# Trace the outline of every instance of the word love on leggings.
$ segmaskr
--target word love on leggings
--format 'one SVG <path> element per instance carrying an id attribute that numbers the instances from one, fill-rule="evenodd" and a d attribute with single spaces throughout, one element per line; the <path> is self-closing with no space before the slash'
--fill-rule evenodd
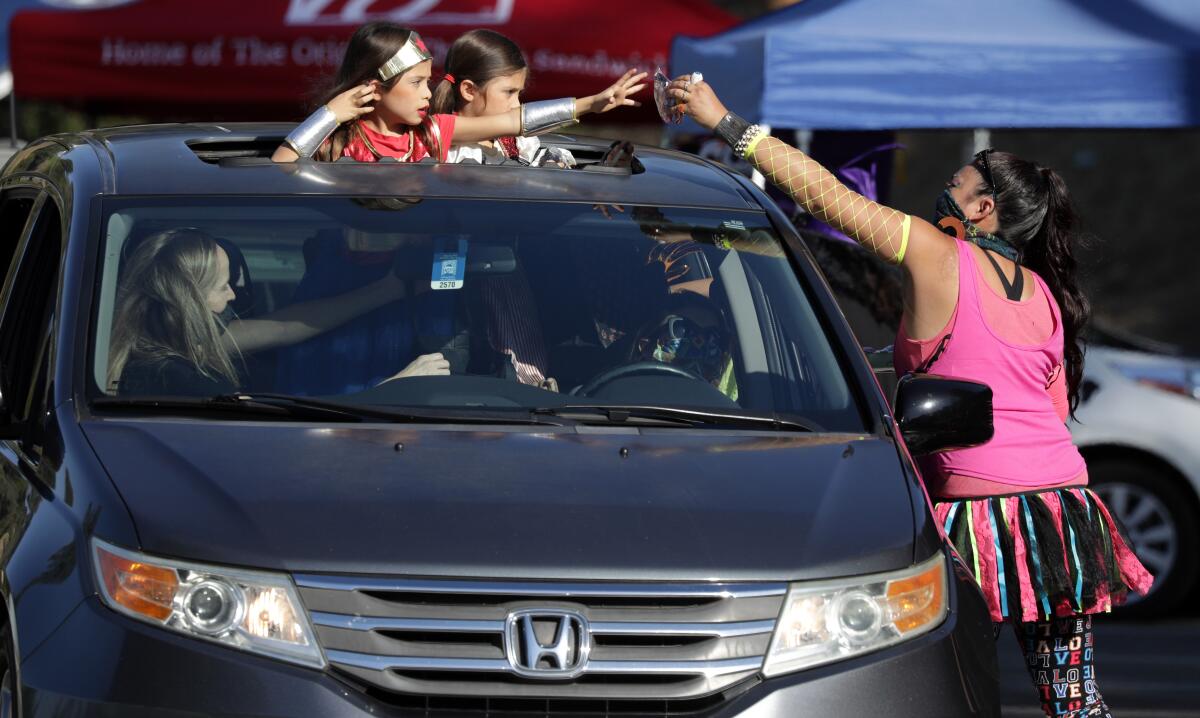
<path id="1" fill-rule="evenodd" d="M 1091 617 L 1084 615 L 1021 624 L 1021 642 L 1028 669 L 1039 692 L 1043 708 L 1051 716 L 1081 716 L 1111 718 L 1097 686 L 1093 658 L 1093 638 Z"/>

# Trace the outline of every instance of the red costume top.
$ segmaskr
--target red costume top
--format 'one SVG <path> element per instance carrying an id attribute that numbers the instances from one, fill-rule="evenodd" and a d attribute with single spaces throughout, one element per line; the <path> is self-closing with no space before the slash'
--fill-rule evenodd
<path id="1" fill-rule="evenodd" d="M 380 156 L 393 157 L 402 162 L 418 162 L 431 155 L 430 148 L 426 147 L 420 136 L 413 129 L 401 135 L 386 135 L 378 132 L 359 119 L 352 128 L 351 137 L 341 155 L 363 162 L 376 162 Z M 456 117 L 451 114 L 437 114 L 426 117 L 425 124 L 440 144 L 438 160 L 444 162 L 453 139 Z"/>

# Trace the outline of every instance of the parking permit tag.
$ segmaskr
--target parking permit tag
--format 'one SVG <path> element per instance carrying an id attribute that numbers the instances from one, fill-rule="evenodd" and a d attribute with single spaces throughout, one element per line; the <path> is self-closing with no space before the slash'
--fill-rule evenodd
<path id="1" fill-rule="evenodd" d="M 438 238 L 435 243 L 432 268 L 431 289 L 436 290 L 452 290 L 461 289 L 464 285 L 467 250 L 467 240 L 460 238 Z"/>

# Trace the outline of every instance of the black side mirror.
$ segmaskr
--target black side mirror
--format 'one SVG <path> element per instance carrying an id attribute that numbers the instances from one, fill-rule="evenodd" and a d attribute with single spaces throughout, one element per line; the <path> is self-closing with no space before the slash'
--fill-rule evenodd
<path id="1" fill-rule="evenodd" d="M 993 434 L 992 392 L 989 386 L 976 382 L 925 374 L 917 375 L 909 374 L 899 380 L 895 403 L 895 415 L 902 435 L 911 453 L 916 456 L 980 445 L 990 440 Z"/>

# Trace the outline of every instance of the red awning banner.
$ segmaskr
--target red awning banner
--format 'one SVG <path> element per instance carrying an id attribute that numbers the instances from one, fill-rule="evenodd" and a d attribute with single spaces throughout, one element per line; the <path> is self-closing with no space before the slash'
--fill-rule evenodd
<path id="1" fill-rule="evenodd" d="M 316 83 L 336 70 L 349 37 L 361 23 L 387 19 L 419 30 L 439 64 L 453 40 L 464 31 L 482 26 L 508 35 L 524 49 L 531 70 L 527 99 L 590 94 L 601 90 L 628 68 L 666 68 L 670 43 L 676 35 L 707 36 L 733 26 L 736 19 L 699 0 L 603 0 L 390 0 L 144 0 L 106 9 L 69 12 L 26 10 L 17 12 L 10 25 L 10 54 L 17 98 L 55 100 L 106 108 L 135 107 L 144 112 L 159 106 L 165 114 L 177 114 L 180 109 L 219 111 L 236 117 L 239 107 L 274 107 L 297 113 L 307 102 Z"/>

